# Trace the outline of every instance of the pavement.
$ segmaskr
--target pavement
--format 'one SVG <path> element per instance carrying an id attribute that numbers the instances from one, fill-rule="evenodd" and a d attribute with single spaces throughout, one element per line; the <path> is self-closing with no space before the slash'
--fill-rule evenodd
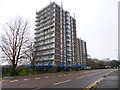
<path id="1" fill-rule="evenodd" d="M 12 88 L 14 90 L 18 90 L 18 88 L 23 88 L 21 89 L 25 90 L 25 88 L 31 90 L 38 90 L 44 88 L 69 88 L 74 89 L 76 88 L 81 89 L 88 90 L 94 86 L 99 82 L 99 86 L 98 84 L 97 88 L 102 88 L 100 87 L 106 88 L 110 88 L 110 87 L 106 87 L 107 84 L 109 86 L 109 85 L 114 88 L 118 88 L 117 82 L 118 78 L 117 75 L 118 69 L 100 69 L 98 70 L 87 70 L 74 72 L 62 73 L 45 74 L 41 75 L 28 76 L 13 78 L 13 76 L 11 80 L 10 78 L 4 79 L 2 81 L 2 86 L 3 90 L 5 90 L 5 88 Z M 100 82 L 104 82 L 105 83 L 106 80 L 106 85 L 102 83 Z M 111 75 L 111 76 L 107 78 L 108 77 L 105 77 L 109 75 Z M 110 79 L 111 81 L 109 84 Z M 115 84 L 112 84 L 113 83 Z"/>

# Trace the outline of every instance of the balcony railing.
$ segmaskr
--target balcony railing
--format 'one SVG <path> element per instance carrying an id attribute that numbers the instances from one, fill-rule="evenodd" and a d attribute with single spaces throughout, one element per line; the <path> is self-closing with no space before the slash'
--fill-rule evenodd
<path id="1" fill-rule="evenodd" d="M 37 35 L 35 35 L 35 39 L 40 38 L 44 37 L 43 36 L 52 34 L 56 31 L 52 30 L 48 30 L 48 32 L 47 33 L 43 33 L 43 31 L 41 35 L 41 33 Z"/>
<path id="2" fill-rule="evenodd" d="M 34 30 L 36 30 L 35 34 L 39 33 L 44 30 L 48 29 L 55 26 L 55 23 L 53 21 L 51 24 L 40 26 L 42 27 L 38 27 Z"/>

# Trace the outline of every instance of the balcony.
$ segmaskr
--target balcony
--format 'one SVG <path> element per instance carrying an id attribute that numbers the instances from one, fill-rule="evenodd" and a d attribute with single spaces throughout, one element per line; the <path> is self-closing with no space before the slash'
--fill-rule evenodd
<path id="1" fill-rule="evenodd" d="M 33 42 L 35 43 L 39 42 L 50 39 L 55 38 L 55 36 L 50 36 L 50 37 L 42 39 L 39 39 Z"/>
<path id="2" fill-rule="evenodd" d="M 40 54 L 39 53 L 35 56 L 38 56 L 43 57 L 41 56 L 45 57 L 44 56 L 54 55 L 54 53 L 52 53 Z M 49 58 L 49 57 L 48 56 L 48 58 Z"/>
<path id="3" fill-rule="evenodd" d="M 36 30 L 35 34 L 39 33 L 44 30 L 54 27 L 55 25 L 54 21 L 50 23 L 45 25 L 40 26 L 35 29 Z"/>
<path id="4" fill-rule="evenodd" d="M 54 18 L 56 17 L 52 14 L 48 16 L 44 16 L 43 18 L 39 18 L 35 21 L 38 23 L 34 26 L 38 26 L 44 23 L 44 21 L 49 22 L 50 21 L 51 23 L 52 20 L 55 21 Z"/>
<path id="5" fill-rule="evenodd" d="M 42 12 L 42 13 L 37 15 L 36 18 L 38 19 L 39 18 L 43 18 L 45 16 L 52 16 L 50 15 L 55 13 L 55 12 L 54 8 L 50 9 L 48 11 Z"/>
<path id="6" fill-rule="evenodd" d="M 41 53 L 37 55 L 43 56 L 46 56 L 56 53 L 54 52 L 50 52 L 46 53 Z"/>
<path id="7" fill-rule="evenodd" d="M 46 35 L 50 35 L 54 33 L 56 31 L 52 30 L 48 30 L 48 32 L 46 33 L 41 32 L 40 34 L 36 35 L 35 34 L 35 39 L 44 37 Z"/>

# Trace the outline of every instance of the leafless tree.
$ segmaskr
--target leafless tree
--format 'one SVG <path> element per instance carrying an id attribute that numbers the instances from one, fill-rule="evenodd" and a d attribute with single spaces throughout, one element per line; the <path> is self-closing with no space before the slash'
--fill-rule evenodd
<path id="1" fill-rule="evenodd" d="M 26 57 L 27 60 L 28 58 L 28 60 L 32 66 L 33 67 L 33 71 L 36 63 L 34 59 L 35 55 L 34 44 L 34 39 L 33 38 L 29 38 L 29 40 L 26 44 L 26 51 L 25 49 L 24 53 Z"/>
<path id="2" fill-rule="evenodd" d="M 9 23 L 6 23 L 3 29 L 5 32 L 3 36 L 2 34 L 2 37 L 0 47 L 2 51 L 4 54 L 4 60 L 6 60 L 10 62 L 11 62 L 12 67 L 11 74 L 11 75 L 15 75 L 16 73 L 15 74 L 16 66 L 17 66 L 19 61 L 23 59 L 21 58 L 24 58 L 24 52 L 23 54 L 24 48 L 24 46 L 28 40 L 26 37 L 27 35 L 28 30 L 30 29 L 29 22 L 27 20 L 23 20 L 23 18 L 20 18 L 20 17 L 16 19 L 8 22 Z"/>

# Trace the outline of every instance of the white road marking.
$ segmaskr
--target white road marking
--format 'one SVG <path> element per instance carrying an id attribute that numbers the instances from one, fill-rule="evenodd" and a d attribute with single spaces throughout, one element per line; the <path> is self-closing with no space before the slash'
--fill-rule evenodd
<path id="1" fill-rule="evenodd" d="M 59 75 L 57 76 L 61 76 L 63 75 Z"/>
<path id="2" fill-rule="evenodd" d="M 60 82 L 53 84 L 56 85 L 67 82 L 71 81 L 72 80 L 68 80 Z"/>
<path id="3" fill-rule="evenodd" d="M 99 74 L 99 72 L 95 73 L 98 74 Z"/>
<path id="4" fill-rule="evenodd" d="M 66 76 L 66 75 L 67 74 L 63 75 Z"/>
<path id="5" fill-rule="evenodd" d="M 86 75 L 89 76 L 94 75 L 92 74 L 88 74 L 90 75 Z"/>
<path id="6" fill-rule="evenodd" d="M 23 79 L 26 81 L 27 80 L 31 80 L 29 79 Z"/>
<path id="7" fill-rule="evenodd" d="M 37 79 L 41 79 L 39 78 L 34 78 Z"/>
<path id="8" fill-rule="evenodd" d="M 46 78 L 50 78 L 48 77 L 43 77 Z"/>
<path id="9" fill-rule="evenodd" d="M 95 73 L 93 74 L 97 74 L 99 73 Z"/>
<path id="10" fill-rule="evenodd" d="M 83 76 L 79 77 L 75 78 L 78 79 L 85 77 Z"/>
<path id="11" fill-rule="evenodd" d="M 9 81 L 12 82 L 17 82 L 19 80 L 11 80 L 13 81 Z"/>

